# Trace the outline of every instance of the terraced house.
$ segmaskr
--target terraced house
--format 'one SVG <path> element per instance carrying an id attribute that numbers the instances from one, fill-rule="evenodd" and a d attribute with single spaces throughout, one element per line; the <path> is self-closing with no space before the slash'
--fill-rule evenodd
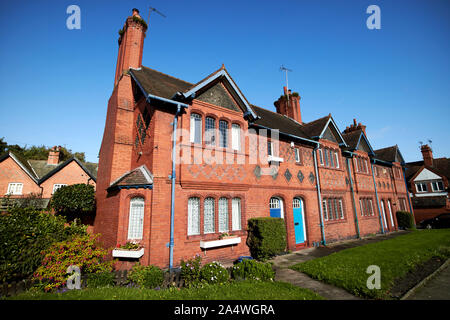
<path id="1" fill-rule="evenodd" d="M 401 210 L 412 211 L 404 178 L 404 161 L 397 146 L 373 151 L 365 131 L 365 126 L 355 121 L 341 132 L 330 113 L 317 120 L 306 122 L 302 119 L 299 94 L 285 89 L 275 103 L 276 113 L 251 104 L 223 65 L 198 83 L 187 82 L 142 65 L 143 45 L 147 27 L 136 10 L 127 18 L 119 38 L 119 50 L 113 91 L 109 100 L 103 138 L 100 152 L 97 185 L 97 213 L 94 227 L 107 246 L 116 247 L 130 241 L 139 242 L 142 248 L 132 254 L 114 250 L 112 255 L 120 259 L 119 267 L 129 267 L 129 263 L 153 264 L 163 267 L 178 265 L 180 261 L 201 253 L 205 260 L 231 260 L 250 253 L 246 244 L 246 221 L 253 217 L 280 217 L 284 219 L 288 238 L 288 249 L 292 250 L 375 233 L 397 230 L 395 211 Z"/>

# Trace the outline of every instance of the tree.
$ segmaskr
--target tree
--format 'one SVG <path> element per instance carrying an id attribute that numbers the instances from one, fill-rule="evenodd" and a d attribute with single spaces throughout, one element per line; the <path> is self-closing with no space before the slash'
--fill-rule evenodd
<path id="1" fill-rule="evenodd" d="M 95 193 L 94 186 L 86 184 L 73 184 L 75 185 L 64 186 L 58 189 L 53 195 L 50 202 L 50 207 L 54 210 L 56 214 L 65 216 L 70 222 L 79 217 L 83 223 L 91 221 L 95 212 Z"/>

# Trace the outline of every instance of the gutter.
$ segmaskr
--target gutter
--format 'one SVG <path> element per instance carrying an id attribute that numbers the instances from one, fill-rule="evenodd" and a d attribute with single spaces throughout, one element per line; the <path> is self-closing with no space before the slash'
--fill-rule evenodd
<path id="1" fill-rule="evenodd" d="M 321 144 L 320 143 L 314 140 L 312 140 L 304 138 L 290 134 L 279 131 L 280 133 L 281 134 L 291 138 L 302 140 L 310 143 L 314 143 L 317 147 Z M 259 128 L 269 130 L 278 130 L 280 129 L 275 129 L 264 126 L 258 124 L 250 123 L 250 126 L 258 127 Z"/>

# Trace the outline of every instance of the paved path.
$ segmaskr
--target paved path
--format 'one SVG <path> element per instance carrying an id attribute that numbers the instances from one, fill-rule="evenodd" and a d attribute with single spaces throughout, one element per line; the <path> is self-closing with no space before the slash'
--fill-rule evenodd
<path id="1" fill-rule="evenodd" d="M 408 231 L 400 231 L 384 235 L 378 235 L 362 239 L 356 239 L 329 244 L 325 247 L 309 248 L 292 253 L 275 257 L 274 259 L 270 260 L 274 265 L 276 272 L 275 280 L 280 281 L 287 282 L 300 287 L 309 289 L 317 293 L 326 299 L 331 300 L 357 300 L 361 298 L 355 296 L 342 289 L 313 279 L 303 273 L 289 269 L 292 265 L 320 257 L 321 257 L 346 249 L 363 245 L 393 238 L 402 234 L 404 234 Z"/>
<path id="2" fill-rule="evenodd" d="M 438 273 L 431 279 L 427 282 L 420 288 L 416 290 L 413 294 L 408 297 L 407 300 L 450 300 L 450 268 L 448 264 L 445 268 Z"/>

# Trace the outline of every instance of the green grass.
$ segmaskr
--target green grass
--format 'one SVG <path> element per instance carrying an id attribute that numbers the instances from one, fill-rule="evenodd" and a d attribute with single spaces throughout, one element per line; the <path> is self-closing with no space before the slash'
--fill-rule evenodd
<path id="1" fill-rule="evenodd" d="M 14 297 L 8 298 L 14 300 L 319 300 L 324 298 L 307 289 L 300 288 L 284 282 L 266 282 L 236 281 L 223 285 L 208 285 L 203 288 L 184 288 L 179 290 L 175 288 L 161 290 L 129 288 L 121 287 L 110 287 L 94 289 L 73 290 L 62 293 L 45 293 L 34 290 L 29 291 Z"/>
<path id="2" fill-rule="evenodd" d="M 345 289 L 352 294 L 364 297 L 380 299 L 390 299 L 389 291 L 393 286 L 395 280 L 404 277 L 411 270 L 427 261 L 434 256 L 446 258 L 450 257 L 450 229 L 441 229 L 439 230 L 419 230 L 387 240 L 341 251 L 336 253 L 292 266 L 291 269 L 303 272 L 314 278 Z M 366 283 L 371 273 L 365 273 L 369 265 L 375 265 L 380 267 L 381 279 L 381 289 L 369 289 Z"/>

